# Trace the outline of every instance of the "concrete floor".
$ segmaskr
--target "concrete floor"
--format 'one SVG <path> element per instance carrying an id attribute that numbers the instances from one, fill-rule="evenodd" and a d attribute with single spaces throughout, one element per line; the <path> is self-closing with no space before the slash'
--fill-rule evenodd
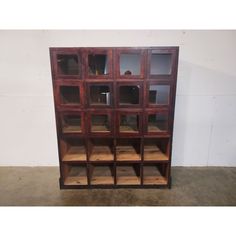
<path id="1" fill-rule="evenodd" d="M 236 206 L 236 168 L 209 167 L 199 168 L 174 167 L 172 170 L 172 189 L 112 189 L 72 190 L 60 190 L 58 184 L 58 167 L 0 167 L 0 205 L 3 206 L 210 206 Z"/>

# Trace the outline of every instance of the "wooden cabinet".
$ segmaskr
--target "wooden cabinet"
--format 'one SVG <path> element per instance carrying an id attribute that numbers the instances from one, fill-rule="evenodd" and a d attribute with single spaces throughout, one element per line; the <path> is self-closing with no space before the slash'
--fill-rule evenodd
<path id="1" fill-rule="evenodd" d="M 57 130 L 60 170 L 60 188 L 107 188 L 130 187 L 142 188 L 171 187 L 171 155 L 174 113 L 178 58 L 178 47 L 137 47 L 133 48 L 50 48 L 52 74 Z"/>

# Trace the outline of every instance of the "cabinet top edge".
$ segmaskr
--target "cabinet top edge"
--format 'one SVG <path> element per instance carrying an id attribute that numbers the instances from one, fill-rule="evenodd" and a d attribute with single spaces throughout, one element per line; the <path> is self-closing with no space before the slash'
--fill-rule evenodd
<path id="1" fill-rule="evenodd" d="M 179 50 L 179 46 L 147 46 L 139 46 L 135 47 L 49 47 L 49 50 L 52 51 L 68 50 L 72 50 L 87 49 L 91 50 L 92 49 L 103 49 L 103 50 L 107 49 L 111 49 L 128 50 L 133 50 L 156 49 L 166 49 Z"/>

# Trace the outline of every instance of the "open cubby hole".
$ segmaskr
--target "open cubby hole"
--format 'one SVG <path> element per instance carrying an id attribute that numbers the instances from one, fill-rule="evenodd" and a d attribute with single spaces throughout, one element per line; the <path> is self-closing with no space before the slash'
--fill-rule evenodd
<path id="1" fill-rule="evenodd" d="M 62 161 L 70 162 L 71 161 L 86 161 L 86 144 L 85 139 L 81 138 L 61 138 L 60 141 L 61 153 L 62 157 Z"/>
<path id="2" fill-rule="evenodd" d="M 58 74 L 65 75 L 78 75 L 79 73 L 79 59 L 78 55 L 74 54 L 58 54 L 57 56 L 57 60 Z"/>
<path id="3" fill-rule="evenodd" d="M 88 148 L 89 160 L 92 161 L 113 161 L 114 159 L 114 146 L 113 139 L 107 138 L 102 138 L 104 139 L 98 138 L 90 138 L 88 142 Z"/>
<path id="4" fill-rule="evenodd" d="M 111 125 L 110 118 L 108 114 L 91 114 L 91 132 L 94 133 L 110 133 L 111 131 Z"/>
<path id="5" fill-rule="evenodd" d="M 60 101 L 62 104 L 69 105 L 77 105 L 81 103 L 80 98 L 80 87 L 78 86 L 74 86 L 62 85 L 64 86 L 60 86 Z"/>
<path id="6" fill-rule="evenodd" d="M 145 138 L 144 141 L 144 161 L 168 161 L 169 159 L 169 145 L 170 139 L 168 138 Z"/>
<path id="7" fill-rule="evenodd" d="M 157 112 L 157 113 L 150 114 L 148 115 L 147 126 L 147 130 L 150 134 L 151 133 L 168 132 L 168 114 L 166 113 L 161 113 Z"/>
<path id="8" fill-rule="evenodd" d="M 112 164 L 99 164 L 95 163 L 97 164 L 90 164 L 89 167 L 90 185 L 114 185 L 114 180 L 115 172 L 114 165 Z"/>
<path id="9" fill-rule="evenodd" d="M 137 138 L 131 138 L 133 139 L 127 138 L 120 138 L 116 140 L 116 160 L 119 161 L 140 161 L 141 159 L 141 139 Z"/>
<path id="10" fill-rule="evenodd" d="M 81 115 L 73 114 L 63 114 L 62 119 L 62 132 L 65 133 L 81 133 L 82 131 L 81 126 L 82 128 L 81 121 Z"/>
<path id="11" fill-rule="evenodd" d="M 122 133 L 139 133 L 141 131 L 140 122 L 140 114 L 120 114 L 119 128 L 119 132 Z"/>
<path id="12" fill-rule="evenodd" d="M 160 163 L 158 164 L 145 164 L 143 167 L 143 184 L 146 185 L 166 185 L 168 181 L 167 177 L 168 165 L 169 164 L 164 163 Z"/>
<path id="13" fill-rule="evenodd" d="M 82 164 L 78 165 L 63 164 L 62 169 L 63 169 L 64 183 L 66 185 L 86 185 L 88 184 L 87 175 L 87 169 L 86 164 L 80 165 Z"/>
<path id="14" fill-rule="evenodd" d="M 140 164 L 127 164 L 123 165 L 119 164 L 116 167 L 116 177 L 117 185 L 140 185 L 141 183 L 141 171 Z"/>

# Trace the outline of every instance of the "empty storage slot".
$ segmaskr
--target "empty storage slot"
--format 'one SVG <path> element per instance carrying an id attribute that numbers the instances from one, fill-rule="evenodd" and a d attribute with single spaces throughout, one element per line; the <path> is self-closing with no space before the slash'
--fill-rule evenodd
<path id="1" fill-rule="evenodd" d="M 168 155 L 168 143 L 169 139 L 145 139 L 144 142 L 144 160 L 147 161 L 164 161 L 169 160 Z"/>
<path id="2" fill-rule="evenodd" d="M 86 166 L 77 166 L 65 165 L 64 168 L 64 172 L 66 176 L 64 182 L 65 185 L 88 185 L 87 178 Z"/>
<path id="3" fill-rule="evenodd" d="M 62 129 L 63 133 L 80 133 L 81 131 L 81 116 L 79 115 L 64 115 L 62 121 Z"/>
<path id="4" fill-rule="evenodd" d="M 171 70 L 172 56 L 171 54 L 160 54 L 152 53 L 151 58 L 151 75 L 167 75 L 171 74 Z"/>
<path id="5" fill-rule="evenodd" d="M 116 157 L 117 161 L 130 161 L 141 160 L 140 143 L 140 139 L 119 139 L 117 140 L 116 151 Z"/>
<path id="6" fill-rule="evenodd" d="M 91 117 L 91 131 L 94 132 L 110 132 L 110 127 L 109 116 L 106 114 L 92 114 Z"/>
<path id="7" fill-rule="evenodd" d="M 91 85 L 89 86 L 90 92 L 89 90 L 90 98 L 90 105 L 109 105 L 111 104 L 110 91 L 110 87 L 107 85 Z"/>
<path id="8" fill-rule="evenodd" d="M 72 138 L 70 139 L 65 139 L 60 140 L 60 144 L 62 156 L 62 160 L 65 161 L 86 161 L 86 152 L 85 141 L 82 139 Z"/>
<path id="9" fill-rule="evenodd" d="M 139 91 L 140 87 L 135 85 L 123 85 L 119 87 L 119 99 L 120 97 L 119 105 L 135 105 L 139 104 L 139 95 L 140 97 Z"/>
<path id="10" fill-rule="evenodd" d="M 89 160 L 92 161 L 110 161 L 114 160 L 114 152 L 113 143 L 113 139 L 108 139 L 104 138 L 106 139 L 90 139 L 89 142 Z"/>
<path id="11" fill-rule="evenodd" d="M 165 177 L 166 175 L 167 165 L 165 164 L 161 164 L 157 165 L 147 165 L 143 167 L 143 184 L 148 185 L 163 185 L 167 184 L 167 178 Z"/>
<path id="12" fill-rule="evenodd" d="M 149 88 L 149 104 L 154 105 L 168 105 L 169 103 L 169 97 L 170 89 L 170 85 L 150 85 Z"/>
<path id="13" fill-rule="evenodd" d="M 75 54 L 68 55 L 64 55 L 60 54 L 61 55 L 57 55 L 57 61 L 58 69 L 58 73 L 64 75 L 78 75 L 79 73 L 79 68 L 78 64 L 79 64 L 78 60 L 78 56 Z"/>
<path id="14" fill-rule="evenodd" d="M 134 164 L 132 165 L 125 165 L 117 166 L 116 172 L 117 176 L 117 185 L 138 185 L 141 183 L 140 180 L 140 165 L 138 164 Z"/>
<path id="15" fill-rule="evenodd" d="M 123 53 L 121 54 L 120 55 L 120 75 L 140 75 L 140 71 L 141 55 L 139 54 Z"/>
<path id="16" fill-rule="evenodd" d="M 160 113 L 158 114 L 152 114 L 148 115 L 148 132 L 164 132 L 168 131 L 168 116 L 169 115 Z"/>
<path id="17" fill-rule="evenodd" d="M 80 102 L 80 88 L 77 86 L 60 86 L 60 100 L 62 104 L 79 104 Z"/>
<path id="18" fill-rule="evenodd" d="M 125 115 L 120 115 L 120 120 L 119 131 L 123 133 L 138 133 L 140 131 L 139 124 L 139 115 L 137 114 L 129 114 Z"/>
<path id="19" fill-rule="evenodd" d="M 108 58 L 106 54 L 89 54 L 88 56 L 89 74 L 92 75 L 105 75 L 109 73 L 108 68 Z"/>
<path id="20" fill-rule="evenodd" d="M 94 185 L 109 185 L 114 184 L 114 169 L 112 165 L 91 165 L 90 168 L 91 184 Z"/>

